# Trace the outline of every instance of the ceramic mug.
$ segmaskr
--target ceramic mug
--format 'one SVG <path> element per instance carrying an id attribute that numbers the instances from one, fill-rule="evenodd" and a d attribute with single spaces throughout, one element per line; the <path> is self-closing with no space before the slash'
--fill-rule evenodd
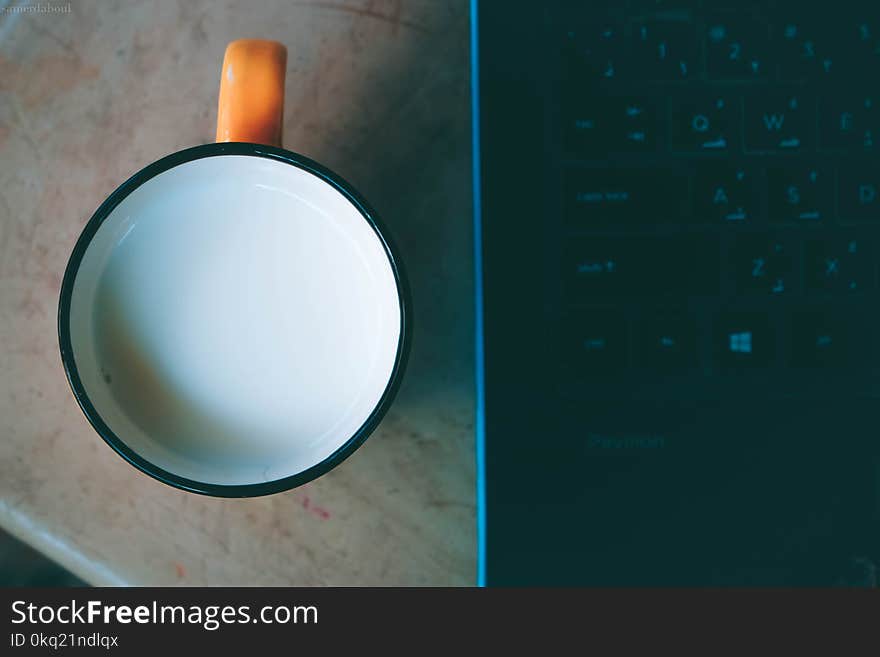
<path id="1" fill-rule="evenodd" d="M 62 361 L 74 396 L 93 427 L 113 449 L 136 468 L 174 487 L 209 495 L 237 497 L 263 495 L 295 487 L 328 472 L 361 445 L 385 414 L 399 385 L 408 352 L 410 332 L 409 301 L 400 259 L 374 212 L 344 179 L 313 161 L 281 147 L 286 50 L 280 43 L 243 39 L 229 44 L 222 67 L 216 143 L 179 151 L 145 167 L 116 189 L 92 216 L 74 247 L 62 283 L 59 308 L 59 337 Z"/>

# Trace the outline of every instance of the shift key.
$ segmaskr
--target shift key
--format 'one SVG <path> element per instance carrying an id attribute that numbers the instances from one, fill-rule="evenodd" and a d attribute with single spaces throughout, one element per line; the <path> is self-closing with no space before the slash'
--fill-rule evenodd
<path id="1" fill-rule="evenodd" d="M 720 251 L 718 238 L 711 235 L 642 236 L 619 235 L 570 238 L 566 243 L 564 265 L 568 301 L 575 305 L 592 302 L 598 299 L 636 297 L 684 297 L 714 295 L 718 292 Z"/>
<path id="2" fill-rule="evenodd" d="M 606 169 L 573 169 L 568 171 L 566 182 L 566 211 L 569 224 L 574 227 L 594 227 L 623 228 L 634 226 L 683 223 L 689 214 L 687 178 L 673 171 L 662 169 Z"/>

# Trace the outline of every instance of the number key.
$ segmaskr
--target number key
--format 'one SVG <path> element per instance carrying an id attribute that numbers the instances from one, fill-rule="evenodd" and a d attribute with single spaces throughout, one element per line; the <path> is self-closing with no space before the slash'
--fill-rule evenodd
<path id="1" fill-rule="evenodd" d="M 698 51 L 696 35 L 690 23 L 667 21 L 653 21 L 637 25 L 634 30 L 634 51 L 635 59 L 639 64 L 637 72 L 643 79 L 654 80 L 684 80 L 695 76 Z"/>
<path id="2" fill-rule="evenodd" d="M 707 64 L 709 77 L 719 79 L 763 79 L 769 74 L 765 60 L 768 37 L 768 29 L 766 24 L 734 14 L 719 13 L 707 22 L 706 32 Z"/>
<path id="3" fill-rule="evenodd" d="M 779 73 L 782 80 L 789 81 L 818 80 L 828 78 L 837 71 L 834 55 L 829 47 L 829 42 L 833 43 L 833 36 L 823 23 L 812 20 L 788 20 L 779 24 L 773 40 L 780 45 Z"/>
<path id="4" fill-rule="evenodd" d="M 842 41 L 846 46 L 846 52 L 849 59 L 848 63 L 866 79 L 876 83 L 880 66 L 880 17 L 878 17 L 875 3 L 865 3 L 866 6 L 862 8 L 861 15 L 854 20 L 845 19 L 840 26 L 842 37 Z"/>

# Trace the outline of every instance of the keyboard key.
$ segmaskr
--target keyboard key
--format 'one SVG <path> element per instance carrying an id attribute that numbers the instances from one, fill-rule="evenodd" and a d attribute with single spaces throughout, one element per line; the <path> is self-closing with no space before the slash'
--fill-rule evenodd
<path id="1" fill-rule="evenodd" d="M 719 223 L 738 223 L 753 222 L 759 215 L 758 181 L 753 173 L 745 167 L 721 166 L 703 166 L 697 171 L 694 182 L 694 216 L 697 221 Z"/>
<path id="2" fill-rule="evenodd" d="M 840 41 L 845 46 L 844 51 L 847 57 L 848 75 L 860 75 L 864 81 L 877 81 L 880 70 L 880 16 L 874 3 L 869 3 L 860 14 L 842 19 L 839 27 Z"/>
<path id="3" fill-rule="evenodd" d="M 786 167 L 775 168 L 768 170 L 768 209 L 770 222 L 816 223 L 831 218 L 834 201 L 833 173 L 825 167 L 791 165 Z"/>
<path id="4" fill-rule="evenodd" d="M 669 170 L 653 169 L 606 169 L 570 169 L 567 173 L 567 198 L 569 223 L 578 226 L 603 226 L 626 227 L 634 225 L 645 225 L 678 223 L 690 214 L 687 179 L 681 175 Z"/>
<path id="5" fill-rule="evenodd" d="M 713 79 L 730 79 L 755 80 L 764 78 L 770 73 L 767 69 L 766 56 L 768 36 L 768 29 L 766 24 L 742 14 L 719 12 L 709 18 L 706 25 L 706 53 L 708 76 Z"/>
<path id="6" fill-rule="evenodd" d="M 610 117 L 598 104 L 594 108 L 587 110 L 572 110 L 568 118 L 565 145 L 569 154 L 578 157 L 599 157 L 607 155 L 611 150 L 609 136 L 612 132 Z"/>
<path id="7" fill-rule="evenodd" d="M 740 147 L 740 132 L 739 101 L 736 97 L 719 95 L 706 95 L 699 98 L 678 98 L 673 100 L 671 113 L 672 127 L 672 146 L 675 151 L 684 152 L 725 152 Z"/>
<path id="8" fill-rule="evenodd" d="M 581 312 L 566 318 L 564 328 L 564 342 L 566 348 L 562 355 L 563 363 L 573 365 L 575 377 L 586 376 L 605 375 L 618 371 L 626 366 L 627 350 L 627 339 L 626 322 L 622 315 L 613 311 L 597 311 Z"/>
<path id="9" fill-rule="evenodd" d="M 693 366 L 696 361 L 697 348 L 696 331 L 693 319 L 682 312 L 661 312 L 649 316 L 639 323 L 637 329 L 637 349 L 639 364 L 649 369 L 661 371 L 679 370 Z"/>
<path id="10" fill-rule="evenodd" d="M 746 149 L 750 151 L 799 151 L 811 148 L 815 141 L 816 109 L 815 100 L 797 93 L 763 93 L 749 96 L 745 102 L 745 139 Z"/>
<path id="11" fill-rule="evenodd" d="M 612 153 L 629 152 L 649 152 L 657 150 L 657 137 L 660 131 L 660 113 L 654 101 L 642 98 L 588 97 L 581 100 L 572 101 L 574 106 L 569 117 L 567 146 L 570 155 L 587 159 L 607 156 Z"/>
<path id="12" fill-rule="evenodd" d="M 564 54 L 567 62 L 568 84 L 575 85 L 599 81 L 610 81 L 619 78 L 625 68 L 625 64 L 629 57 L 629 47 L 625 39 L 623 26 L 616 21 L 582 21 L 583 29 L 567 31 L 565 38 Z"/>
<path id="13" fill-rule="evenodd" d="M 792 343 L 791 362 L 795 367 L 832 369 L 849 365 L 853 360 L 853 355 L 862 359 L 866 356 L 864 343 L 859 338 L 864 337 L 857 327 L 858 319 L 848 315 L 842 316 L 838 312 L 827 310 L 825 311 L 806 311 L 794 313 L 791 318 Z"/>
<path id="14" fill-rule="evenodd" d="M 641 237 L 632 236 L 607 237 L 572 238 L 567 246 L 564 263 L 569 299 L 574 304 L 592 303 L 597 299 L 605 298 L 710 295 L 717 293 L 719 282 L 719 245 L 716 237 L 675 236 Z"/>
<path id="15" fill-rule="evenodd" d="M 791 247 L 785 240 L 767 235 L 740 235 L 737 239 L 732 251 L 732 263 L 735 286 L 738 293 L 779 295 L 790 292 L 794 283 Z"/>
<path id="16" fill-rule="evenodd" d="M 692 23 L 679 21 L 648 21 L 633 26 L 633 56 L 638 65 L 634 72 L 640 79 L 655 80 L 686 80 L 693 77 L 697 74 L 698 49 L 697 36 Z"/>
<path id="17" fill-rule="evenodd" d="M 856 292 L 874 288 L 874 259 L 872 245 L 864 236 L 850 235 L 819 237 L 807 240 L 805 251 L 806 284 L 809 291 L 814 292 L 835 293 Z"/>
<path id="18" fill-rule="evenodd" d="M 650 267 L 649 261 L 650 253 L 642 253 L 643 245 L 634 239 L 595 237 L 573 240 L 568 246 L 565 261 L 566 275 L 570 296 L 574 302 L 590 303 L 594 298 L 628 296 L 640 293 L 642 289 L 639 280 Z"/>
<path id="19" fill-rule="evenodd" d="M 825 23 L 815 21 L 812 17 L 802 18 L 797 15 L 803 13 L 803 8 L 796 8 L 792 12 L 796 18 L 783 21 L 777 25 L 773 40 L 778 45 L 779 77 L 785 81 L 818 81 L 831 78 L 837 71 L 836 64 L 836 54 L 833 48 L 835 42 L 834 33 L 830 33 Z"/>
<path id="20" fill-rule="evenodd" d="M 852 151 L 862 150 L 868 152 L 874 151 L 875 140 L 880 134 L 880 116 L 877 105 L 880 97 L 865 95 L 847 95 L 833 94 L 823 98 L 820 107 L 820 136 L 821 146 L 826 149 L 844 149 Z"/>
<path id="21" fill-rule="evenodd" d="M 774 337 L 770 329 L 768 318 L 764 314 L 754 313 L 725 313 L 718 318 L 715 329 L 715 346 L 717 362 L 722 369 L 733 370 L 767 366 L 771 362 L 775 350 Z"/>
<path id="22" fill-rule="evenodd" d="M 848 165 L 840 170 L 838 187 L 839 201 L 839 214 L 842 222 L 880 222 L 880 199 L 877 194 L 880 190 L 880 174 L 875 166 L 866 163 Z"/>

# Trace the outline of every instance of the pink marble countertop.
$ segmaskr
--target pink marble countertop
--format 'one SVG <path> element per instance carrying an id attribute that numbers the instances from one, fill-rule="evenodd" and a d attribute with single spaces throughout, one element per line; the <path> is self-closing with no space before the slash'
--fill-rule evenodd
<path id="1" fill-rule="evenodd" d="M 72 2 L 69 12 L 56 14 L 0 13 L 0 525 L 91 583 L 109 585 L 467 585 L 475 581 L 471 252 L 467 3 L 462 1 L 216 2 Z M 353 456 L 325 477 L 288 493 L 250 500 L 216 500 L 176 491 L 141 474 L 117 457 L 89 427 L 69 392 L 57 352 L 56 315 L 60 279 L 75 239 L 103 198 L 132 173 L 163 155 L 213 139 L 219 71 L 226 42 L 239 37 L 273 38 L 289 46 L 284 144 L 331 167 L 353 183 L 379 211 L 399 242 L 413 286 L 415 328 L 412 358 L 398 399 L 374 435 Z"/>

